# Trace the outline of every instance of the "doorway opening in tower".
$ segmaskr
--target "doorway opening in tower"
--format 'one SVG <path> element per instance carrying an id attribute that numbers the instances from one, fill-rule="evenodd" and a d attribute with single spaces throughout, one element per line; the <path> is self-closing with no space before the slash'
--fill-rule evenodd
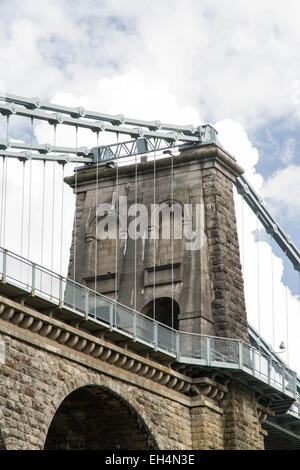
<path id="1" fill-rule="evenodd" d="M 152 318 L 165 325 L 178 330 L 179 328 L 179 316 L 180 310 L 179 306 L 177 302 L 171 298 L 167 297 L 161 297 L 150 301 L 143 307 L 142 312 L 143 314 Z"/>

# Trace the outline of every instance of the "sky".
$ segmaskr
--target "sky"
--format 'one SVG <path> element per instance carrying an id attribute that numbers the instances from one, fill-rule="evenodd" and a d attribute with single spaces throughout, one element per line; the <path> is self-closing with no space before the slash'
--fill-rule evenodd
<path id="1" fill-rule="evenodd" d="M 299 26 L 300 4 L 297 0 L 253 0 L 249 2 L 234 0 L 128 0 L 25 0 L 0 0 L 0 61 L 1 65 L 0 88 L 9 93 L 30 97 L 37 96 L 46 101 L 72 106 L 152 120 L 157 119 L 177 124 L 192 124 L 211 123 L 218 130 L 221 143 L 237 160 L 245 170 L 245 176 L 264 199 L 266 206 L 299 248 L 300 234 L 298 227 L 300 211 L 299 184 L 300 178 L 299 138 L 300 118 L 300 37 Z M 297 274 L 285 261 L 253 217 L 237 196 L 236 203 L 249 320 L 277 350 L 281 340 L 289 343 L 289 349 L 281 357 L 300 372 L 300 349 L 296 332 L 300 330 L 299 284 Z M 22 175 L 16 162 L 9 162 L 8 190 L 11 198 L 6 235 L 13 249 L 20 241 L 14 230 L 14 217 L 20 200 L 15 197 L 16 191 L 22 191 Z M 25 180 L 32 183 L 32 193 L 25 193 L 25 209 L 31 218 L 33 227 L 40 226 L 42 165 L 31 172 L 27 163 Z M 43 124 L 35 125 L 32 137 L 30 125 L 23 119 L 15 119 L 10 129 L 10 137 L 28 142 L 53 143 L 53 131 Z M 51 245 L 51 233 L 59 241 L 60 233 L 52 223 L 52 202 L 47 200 L 45 244 Z M 74 129 L 57 129 L 57 144 L 74 145 L 75 139 Z M 90 133 L 79 131 L 78 145 L 95 146 L 96 137 Z M 55 214 L 60 211 L 60 183 L 57 179 Z M 6 118 L 0 116 L 0 138 L 6 137 Z M 65 211 L 65 227 L 72 226 L 72 209 Z M 69 235 L 64 238 L 64 252 L 68 253 L 71 239 Z M 65 204 L 72 206 L 72 194 L 65 190 Z M 30 255 L 29 242 L 26 238 L 22 251 Z M 38 234 L 38 229 L 33 231 L 31 243 Z M 49 267 L 57 268 L 52 262 L 48 259 Z"/>

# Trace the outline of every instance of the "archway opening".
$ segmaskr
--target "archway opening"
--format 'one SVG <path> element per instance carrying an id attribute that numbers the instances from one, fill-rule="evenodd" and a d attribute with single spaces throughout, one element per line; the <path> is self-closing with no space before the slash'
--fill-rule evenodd
<path id="1" fill-rule="evenodd" d="M 86 386 L 76 390 L 66 397 L 59 407 L 50 425 L 45 444 L 45 450 L 152 450 L 157 448 L 153 439 L 139 416 L 125 401 L 111 391 L 98 386 Z"/>
<path id="2" fill-rule="evenodd" d="M 174 300 L 168 297 L 160 297 L 149 302 L 143 307 L 142 312 L 143 314 L 155 319 L 159 322 L 164 324 L 177 330 L 179 329 L 179 317 L 180 309 L 178 303 Z"/>

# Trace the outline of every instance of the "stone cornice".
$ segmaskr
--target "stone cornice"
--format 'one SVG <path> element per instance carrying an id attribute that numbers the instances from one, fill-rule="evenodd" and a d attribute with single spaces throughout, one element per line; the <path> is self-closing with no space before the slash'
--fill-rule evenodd
<path id="1" fill-rule="evenodd" d="M 269 406 L 265 406 L 260 403 L 258 403 L 257 407 L 257 411 L 260 424 L 264 422 L 267 418 L 269 416 L 274 416 L 275 414 L 275 412 L 271 410 Z"/>
<path id="2" fill-rule="evenodd" d="M 169 168 L 171 160 L 173 159 L 174 168 L 182 165 L 186 166 L 187 162 L 197 162 L 201 167 L 206 168 L 217 165 L 221 171 L 225 170 L 228 177 L 233 180 L 245 172 L 227 152 L 215 144 L 208 144 L 184 149 L 179 156 L 173 157 L 167 157 L 156 160 L 156 169 Z M 85 186 L 87 183 L 95 181 L 97 175 L 102 181 L 108 179 L 115 178 L 115 169 L 111 168 L 101 167 L 98 171 L 94 165 L 93 167 L 86 167 L 77 172 L 77 176 L 73 175 L 65 178 L 65 182 L 74 188 L 76 182 L 76 187 Z M 149 173 L 153 176 L 153 161 L 149 161 L 136 164 L 139 176 Z M 126 177 L 135 173 L 135 165 L 126 165 L 119 167 L 118 173 L 119 178 Z"/>
<path id="3" fill-rule="evenodd" d="M 153 360 L 116 345 L 104 339 L 95 336 L 52 317 L 41 313 L 36 310 L 16 301 L 0 296 L 0 330 L 9 335 L 17 337 L 45 349 L 50 349 L 54 353 L 59 353 L 88 366 L 91 360 L 91 364 L 101 364 L 101 371 L 114 374 L 118 371 L 120 379 L 136 382 L 152 391 L 164 388 L 165 392 L 160 392 L 164 394 L 177 391 L 176 395 L 180 394 L 188 406 L 196 406 L 197 398 L 204 397 L 216 405 L 223 397 L 227 390 L 227 387 L 207 378 L 193 379 Z M 153 388 L 153 381 L 157 386 Z M 86 361 L 81 358 L 87 357 Z"/>

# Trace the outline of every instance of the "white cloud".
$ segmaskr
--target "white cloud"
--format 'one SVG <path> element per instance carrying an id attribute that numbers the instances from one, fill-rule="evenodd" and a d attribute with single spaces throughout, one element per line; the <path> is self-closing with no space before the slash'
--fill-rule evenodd
<path id="1" fill-rule="evenodd" d="M 300 12 L 300 2 L 288 0 L 283 9 L 281 1 L 253 1 L 247 4 L 233 0 L 217 1 L 177 0 L 156 2 L 132 0 L 128 2 L 113 0 L 101 2 L 81 1 L 43 1 L 43 9 L 36 0 L 29 0 L 25 3 L 19 0 L 13 0 L 7 5 L 0 5 L 3 11 L 0 31 L 2 78 L 7 84 L 8 91 L 31 96 L 38 94 L 51 98 L 59 91 L 71 91 L 79 95 L 83 92 L 92 97 L 99 80 L 110 79 L 125 74 L 134 75 L 142 82 L 144 89 L 156 90 L 161 87 L 177 98 L 180 108 L 188 106 L 197 107 L 202 118 L 215 121 L 230 118 L 240 122 L 248 128 L 257 126 L 291 111 L 297 113 L 298 106 L 293 97 L 293 85 L 298 79 L 300 60 L 298 53 L 300 42 L 297 19 Z M 127 86 L 126 93 L 134 101 L 135 93 L 142 87 Z M 155 101 L 161 98 L 159 93 Z"/>
<path id="2" fill-rule="evenodd" d="M 247 136 L 248 131 L 289 113 L 300 119 L 299 104 L 296 98 L 300 66 L 299 1 L 287 0 L 283 8 L 280 0 L 243 2 L 232 0 L 186 0 L 165 0 L 158 2 L 147 0 L 72 1 L 43 0 L 42 4 L 37 0 L 13 0 L 0 5 L 1 77 L 7 92 L 29 96 L 38 95 L 53 102 L 116 114 L 123 113 L 128 116 L 186 124 L 214 121 L 222 144 L 245 170 L 245 175 L 253 186 L 278 208 L 288 207 L 291 215 L 299 211 L 297 184 L 299 180 L 299 167 L 291 166 L 275 174 L 265 182 L 255 169 L 260 156 Z M 281 259 L 271 255 L 269 246 L 265 241 L 259 243 L 260 273 L 260 290 L 257 281 L 257 246 L 253 234 L 256 229 L 256 218 L 248 214 L 244 221 L 244 241 L 240 230 L 241 250 L 245 265 L 245 284 L 249 318 L 272 343 L 272 281 L 270 269 L 272 259 L 274 272 L 276 337 L 274 347 L 286 335 L 284 314 L 287 298 L 291 317 L 290 331 L 299 331 L 298 301 L 282 282 L 283 265 Z M 22 173 L 19 162 L 10 162 L 9 197 L 11 206 L 7 216 L 7 230 L 10 247 L 17 252 L 20 245 L 20 230 L 15 227 L 16 216 L 20 217 L 20 201 L 14 195 L 22 193 Z M 32 246 L 30 256 L 40 262 L 42 164 L 33 172 L 31 236 Z M 50 265 L 52 222 L 52 176 L 53 164 L 48 164 L 45 240 L 48 255 L 44 262 Z M 65 213 L 64 263 L 66 267 L 69 253 L 74 201 L 71 190 L 65 188 L 65 203 L 68 209 Z M 57 145 L 75 146 L 75 129 L 57 126 Z M 45 124 L 37 124 L 34 133 L 40 143 L 54 142 L 53 128 Z M 56 185 L 55 211 L 57 223 L 54 230 L 56 246 L 60 246 L 60 193 L 58 179 Z M 79 130 L 77 144 L 92 147 L 96 144 L 96 134 Z M 294 143 L 290 140 L 281 156 L 285 163 L 291 163 Z M 299 357 L 297 342 L 294 337 L 290 349 Z M 14 128 L 16 139 L 25 128 L 21 125 Z M 29 212 L 28 189 L 25 195 L 25 213 Z M 237 201 L 238 219 L 241 223 L 241 204 Z M 100 144 L 107 141 L 108 135 L 100 135 Z M 26 163 L 26 182 L 29 178 L 29 163 Z M 26 255 L 27 237 L 23 244 Z M 5 125 L 1 133 L 5 136 Z"/>
<path id="3" fill-rule="evenodd" d="M 277 353 L 279 349 L 279 345 L 283 340 L 287 348 L 285 353 L 280 355 L 290 366 L 300 371 L 299 359 L 300 355 L 300 347 L 297 333 L 300 327 L 300 305 L 299 301 L 300 291 L 297 296 L 290 288 L 292 283 L 298 285 L 298 275 L 288 260 L 284 261 L 274 254 L 275 243 L 267 233 L 250 208 L 235 191 L 235 203 L 237 219 L 241 261 L 243 269 L 247 315 L 249 321 Z M 300 167 L 290 167 L 280 172 L 272 179 L 265 182 L 260 174 L 256 172 L 255 167 L 259 159 L 259 153 L 253 146 L 241 124 L 228 119 L 215 124 L 221 143 L 226 150 L 236 158 L 238 163 L 244 168 L 246 178 L 257 192 L 268 198 L 268 206 L 273 207 L 269 202 L 276 198 L 274 206 L 299 210 L 299 199 L 296 195 L 300 177 Z"/>
<path id="4" fill-rule="evenodd" d="M 241 197 L 235 191 L 235 198 L 241 259 L 244 279 L 247 314 L 248 320 L 277 353 L 282 340 L 288 348 L 281 356 L 291 367 L 300 371 L 300 347 L 297 333 L 300 327 L 300 290 L 297 295 L 291 291 L 291 283 L 299 285 L 298 274 L 287 259 L 285 263 L 271 251 L 275 245 L 257 218 Z M 265 181 L 255 168 L 259 160 L 259 153 L 253 146 L 241 124 L 229 119 L 215 124 L 221 143 L 227 151 L 233 155 L 245 171 L 245 176 L 255 190 L 266 198 L 268 207 L 272 214 L 278 215 L 282 211 L 291 217 L 296 217 L 300 210 L 299 193 L 300 167 L 292 165 L 280 170 Z"/>
<path id="5" fill-rule="evenodd" d="M 262 184 L 262 176 L 256 172 L 255 166 L 258 162 L 259 158 L 258 150 L 252 146 L 252 145 L 243 126 L 239 123 L 230 119 L 226 119 L 225 121 L 218 122 L 214 125 L 218 132 L 218 137 L 223 147 L 236 159 L 238 164 L 245 170 L 244 176 L 248 179 L 251 185 L 259 192 Z"/>
<path id="6" fill-rule="evenodd" d="M 294 159 L 296 146 L 297 143 L 295 138 L 291 137 L 284 140 L 283 147 L 280 153 L 280 157 L 283 163 L 286 164 L 290 164 L 293 159 Z"/>
<path id="7" fill-rule="evenodd" d="M 299 217 L 300 211 L 299 186 L 300 176 L 300 165 L 290 165 L 277 171 L 268 178 L 264 183 L 262 188 L 262 192 L 265 198 L 266 198 L 271 209 L 274 214 L 279 214 L 284 211 L 286 217 L 294 218 Z"/>
<path id="8" fill-rule="evenodd" d="M 277 353 L 282 340 L 287 347 L 285 353 L 280 355 L 291 367 L 300 371 L 299 359 L 300 355 L 300 345 L 298 339 L 298 333 L 300 326 L 300 307 L 299 298 L 300 292 L 297 294 L 293 293 L 290 287 L 292 283 L 299 285 L 298 274 L 287 259 L 283 260 L 274 254 L 274 248 L 276 244 L 265 231 L 256 217 L 241 197 L 236 194 L 235 197 L 241 258 L 243 269 L 247 315 L 248 320 Z"/>

